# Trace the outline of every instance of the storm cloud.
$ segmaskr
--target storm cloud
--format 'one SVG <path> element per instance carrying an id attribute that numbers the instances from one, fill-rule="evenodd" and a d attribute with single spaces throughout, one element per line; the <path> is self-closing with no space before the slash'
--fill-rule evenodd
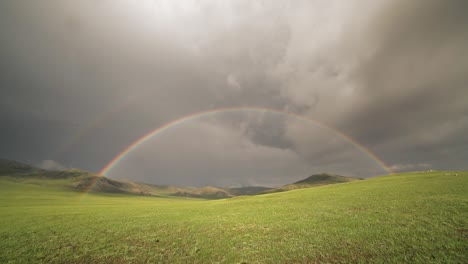
<path id="1" fill-rule="evenodd" d="M 97 172 L 131 143 L 156 128 L 184 116 L 213 109 L 248 106 L 295 113 L 306 119 L 265 111 L 220 112 L 195 118 L 172 127 L 133 151 L 110 171 L 108 176 L 162 184 L 199 185 L 279 185 L 323 171 L 353 176 L 368 177 L 387 173 L 381 164 L 356 146 L 358 144 L 374 153 L 395 171 L 438 169 L 467 170 L 468 146 L 468 29 L 467 2 L 463 0 L 301 1 L 103 1 L 20 1 L 8 0 L 0 2 L 0 147 L 0 157 L 38 164 L 54 162 L 62 167 L 76 167 Z"/>

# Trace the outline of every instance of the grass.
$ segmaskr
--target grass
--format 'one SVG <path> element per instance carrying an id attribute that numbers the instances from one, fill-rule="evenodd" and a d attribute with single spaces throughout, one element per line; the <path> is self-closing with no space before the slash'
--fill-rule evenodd
<path id="1" fill-rule="evenodd" d="M 39 185 L 32 183 L 15 182 L 7 178 L 0 179 L 0 263 L 7 263 L 240 263 L 433 263 L 468 263 L 468 172 L 425 172 L 401 174 L 375 178 L 367 180 L 271 194 L 218 200 L 200 200 L 174 197 L 160 198 L 136 196 L 94 194 L 82 195 L 76 192 L 61 189 L 53 183 Z"/>

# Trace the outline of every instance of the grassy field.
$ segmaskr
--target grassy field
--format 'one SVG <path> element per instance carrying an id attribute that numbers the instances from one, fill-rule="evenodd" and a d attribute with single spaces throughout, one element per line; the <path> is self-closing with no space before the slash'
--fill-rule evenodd
<path id="1" fill-rule="evenodd" d="M 82 195 L 76 192 L 59 189 L 60 184 L 35 182 L 25 183 L 0 178 L 0 263 L 156 263 L 341 263 L 402 263 L 407 262 L 430 263 L 468 263 L 468 172 L 427 172 L 401 174 L 375 178 L 367 180 L 271 194 L 218 200 L 199 200 L 173 197 L 163 198 L 136 196 L 94 194 Z"/>

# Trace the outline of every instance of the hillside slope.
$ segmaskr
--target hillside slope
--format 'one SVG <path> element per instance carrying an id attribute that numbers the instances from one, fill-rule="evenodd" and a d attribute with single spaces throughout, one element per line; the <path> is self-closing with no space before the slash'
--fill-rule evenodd
<path id="1" fill-rule="evenodd" d="M 4 159 L 0 159 L 0 176 L 5 175 L 17 174 L 26 173 L 30 173 L 34 171 L 39 170 L 38 169 L 26 164 L 20 162 L 9 160 Z"/>
<path id="2" fill-rule="evenodd" d="M 182 198 L 160 198 L 97 193 L 84 195 L 74 192 L 53 189 L 49 187 L 10 181 L 0 177 L 0 249 L 0 263 L 133 263 L 137 262 L 162 263 L 416 263 L 467 263 L 468 231 L 468 172 L 419 172 L 392 175 L 347 183 L 254 196 L 247 196 L 221 200 L 189 200 Z"/>
<path id="3" fill-rule="evenodd" d="M 355 181 L 362 180 L 361 178 L 349 177 L 342 176 L 338 175 L 325 173 L 318 174 L 312 175 L 305 179 L 296 182 L 291 184 L 285 185 L 281 187 L 267 190 L 266 190 L 261 193 L 270 193 L 287 191 L 297 189 L 307 188 L 320 186 L 339 183 L 343 183 Z"/>
<path id="4" fill-rule="evenodd" d="M 105 177 L 101 177 L 93 173 L 77 169 L 53 170 L 47 170 L 38 168 L 22 163 L 14 161 L 0 159 L 0 178 L 11 181 L 50 187 L 57 189 L 64 190 L 83 191 L 88 190 L 92 192 L 123 193 L 132 193 L 131 184 L 124 182 L 113 180 Z"/>
<path id="5" fill-rule="evenodd" d="M 305 179 L 292 184 L 286 185 L 279 188 L 270 188 L 258 186 L 236 187 L 229 188 L 208 186 L 197 188 L 184 187 L 139 183 L 128 180 L 119 180 L 111 179 L 89 172 L 77 169 L 55 170 L 46 170 L 33 167 L 29 165 L 14 161 L 0 159 L 0 176 L 9 178 L 12 180 L 26 182 L 32 184 L 55 186 L 57 188 L 71 189 L 76 191 L 85 192 L 110 193 L 123 193 L 135 195 L 170 196 L 175 196 L 208 199 L 221 199 L 247 195 L 254 195 L 268 193 L 285 191 L 294 189 L 314 187 L 324 185 L 353 181 L 359 179 L 324 173 L 311 176 Z"/>

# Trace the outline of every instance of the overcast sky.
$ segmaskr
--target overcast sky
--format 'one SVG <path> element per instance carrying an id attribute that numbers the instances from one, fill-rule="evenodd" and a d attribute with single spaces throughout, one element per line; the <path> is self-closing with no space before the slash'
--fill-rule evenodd
<path id="1" fill-rule="evenodd" d="M 0 2 L 0 158 L 17 160 L 52 169 L 75 167 L 97 172 L 131 143 L 155 128 L 186 115 L 217 108 L 246 106 L 261 107 L 292 112 L 334 128 L 372 152 L 395 171 L 433 170 L 467 170 L 468 163 L 468 0 L 406 0 L 234 1 L 84 0 L 80 1 L 52 0 L 31 1 L 5 0 Z M 352 176 L 369 177 L 388 173 L 380 164 L 334 131 L 291 116 L 255 111 L 239 111 L 201 116 L 179 124 L 156 136 L 126 156 L 107 176 L 161 184 L 200 185 L 278 185 L 304 178 L 314 173 L 327 172 Z"/>

